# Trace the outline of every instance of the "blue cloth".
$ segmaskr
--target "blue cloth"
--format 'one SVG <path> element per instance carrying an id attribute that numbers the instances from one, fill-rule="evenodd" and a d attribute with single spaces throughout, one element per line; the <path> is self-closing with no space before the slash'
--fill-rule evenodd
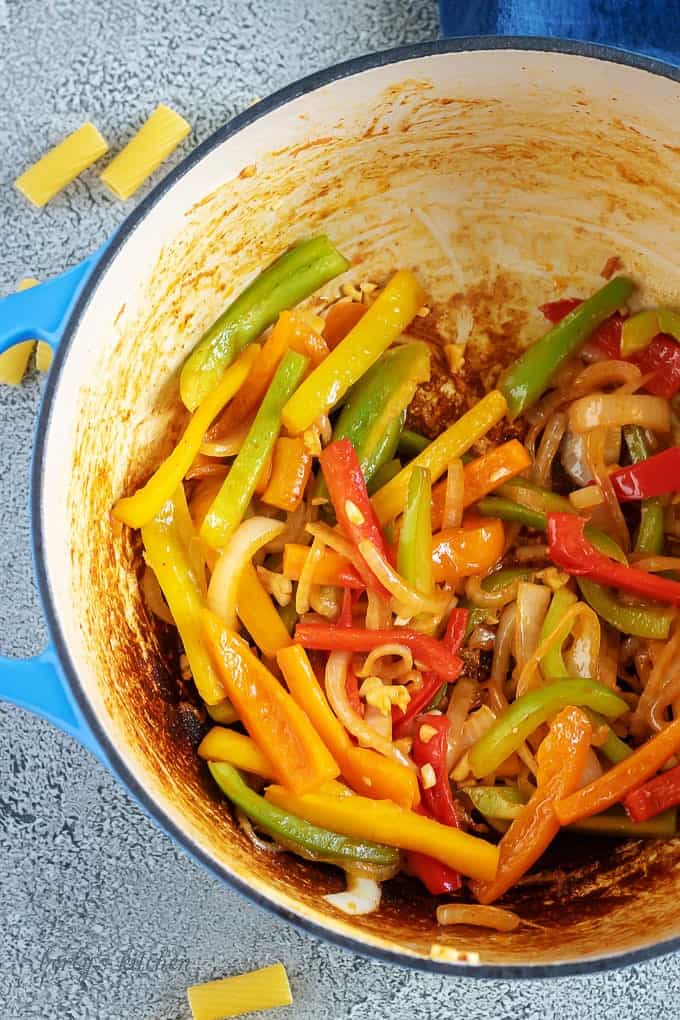
<path id="1" fill-rule="evenodd" d="M 527 35 L 569 38 L 604 44 L 634 51 L 680 64 L 680 0 L 567 0 L 440 0 L 440 17 L 443 36 L 494 35 Z"/>

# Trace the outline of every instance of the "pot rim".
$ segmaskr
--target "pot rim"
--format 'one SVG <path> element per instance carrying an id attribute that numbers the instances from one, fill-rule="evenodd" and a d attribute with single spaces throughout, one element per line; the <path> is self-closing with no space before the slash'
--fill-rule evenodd
<path id="1" fill-rule="evenodd" d="M 214 149 L 256 121 L 304 95 L 336 81 L 369 70 L 417 58 L 470 51 L 513 50 L 547 52 L 588 57 L 599 61 L 617 63 L 680 82 L 680 67 L 626 50 L 585 42 L 537 36 L 476 36 L 441 39 L 406 45 L 353 58 L 307 76 L 288 85 L 239 114 L 201 143 L 142 200 L 118 227 L 83 288 L 69 316 L 49 374 L 40 409 L 32 463 L 30 504 L 35 574 L 46 622 L 61 668 L 79 708 L 117 778 L 151 818 L 198 863 L 212 875 L 224 881 L 254 903 L 305 932 L 334 945 L 386 963 L 437 974 L 488 979 L 535 979 L 607 972 L 680 950 L 680 936 L 609 957 L 536 965 L 452 963 L 413 955 L 362 941 L 362 935 L 346 936 L 292 911 L 254 889 L 215 861 L 176 825 L 130 771 L 100 723 L 81 684 L 61 626 L 56 601 L 49 582 L 44 557 L 45 540 L 42 516 L 45 454 L 48 433 L 55 408 L 54 399 L 61 371 L 80 321 L 97 290 L 98 284 L 123 244 L 160 200 L 182 177 Z"/>

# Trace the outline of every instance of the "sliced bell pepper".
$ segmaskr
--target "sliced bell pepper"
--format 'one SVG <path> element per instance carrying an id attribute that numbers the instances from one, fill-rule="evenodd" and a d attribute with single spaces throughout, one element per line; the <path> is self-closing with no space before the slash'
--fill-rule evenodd
<path id="1" fill-rule="evenodd" d="M 193 415 L 181 438 L 169 457 L 165 459 L 146 484 L 136 491 L 134 495 L 118 500 L 112 510 L 113 515 L 130 527 L 139 528 L 151 520 L 166 501 L 170 499 L 189 469 L 199 451 L 203 437 L 213 419 L 244 383 L 258 355 L 259 349 L 256 345 L 251 345 L 226 372 L 215 388 L 209 393 Z"/>
<path id="2" fill-rule="evenodd" d="M 560 821 L 564 825 L 598 814 L 621 800 L 655 774 L 680 748 L 680 719 L 676 719 L 664 729 L 638 748 L 628 757 L 589 784 L 555 803 L 555 810 Z"/>
<path id="3" fill-rule="evenodd" d="M 268 658 L 273 658 L 279 650 L 291 644 L 292 640 L 271 599 L 262 584 L 252 563 L 248 562 L 243 569 L 238 585 L 236 608 L 237 614 L 255 643 Z"/>
<path id="4" fill-rule="evenodd" d="M 637 605 L 625 604 L 619 600 L 611 590 L 583 577 L 578 577 L 577 583 L 585 600 L 603 620 L 624 634 L 656 640 L 667 640 L 675 614 L 672 609 L 651 605 Z"/>
<path id="5" fill-rule="evenodd" d="M 628 710 L 627 703 L 610 689 L 591 679 L 567 678 L 554 681 L 519 697 L 498 717 L 489 729 L 473 746 L 468 753 L 471 771 L 476 778 L 481 778 L 493 772 L 540 726 L 567 705 L 587 707 L 608 717 L 616 718 Z"/>
<path id="6" fill-rule="evenodd" d="M 451 460 L 459 457 L 492 428 L 504 416 L 507 406 L 504 397 L 497 389 L 487 394 L 459 419 L 434 440 L 393 479 L 373 496 L 373 506 L 381 523 L 386 523 L 402 512 L 413 467 L 429 468 L 433 482 L 443 474 Z"/>
<path id="7" fill-rule="evenodd" d="M 417 590 L 425 594 L 431 594 L 433 589 L 431 507 L 431 481 L 428 469 L 416 467 L 411 474 L 397 552 L 397 567 L 400 574 Z"/>
<path id="8" fill-rule="evenodd" d="M 201 537 L 213 548 L 224 547 L 240 523 L 255 491 L 256 486 L 264 468 L 271 455 L 281 427 L 281 409 L 287 398 L 296 389 L 308 363 L 308 358 L 289 350 L 282 359 L 245 440 L 219 492 L 208 511 L 201 527 Z"/>
<path id="9" fill-rule="evenodd" d="M 283 648 L 277 655 L 277 661 L 294 700 L 307 715 L 318 733 L 337 761 L 348 784 L 357 792 L 378 800 L 385 799 L 392 800 L 404 807 L 410 808 L 418 803 L 419 797 L 417 778 L 411 769 L 368 748 L 360 748 L 353 745 L 346 731 L 333 713 L 306 654 L 300 645 Z"/>
<path id="10" fill-rule="evenodd" d="M 426 437 L 410 429 L 404 429 L 401 434 L 399 441 L 398 448 L 399 453 L 406 458 L 411 459 L 424 451 L 431 441 Z"/>
<path id="11" fill-rule="evenodd" d="M 413 740 L 412 758 L 421 771 L 422 804 L 430 815 L 443 824 L 459 829 L 460 823 L 452 795 L 446 761 L 449 725 L 449 720 L 445 715 L 421 715 Z M 423 769 L 428 766 L 432 772 L 433 786 L 424 781 Z"/>
<path id="12" fill-rule="evenodd" d="M 271 761 L 275 777 L 295 791 L 309 791 L 340 775 L 340 769 L 308 718 L 272 674 L 256 657 L 244 640 L 223 625 L 215 615 L 206 610 L 202 615 L 203 635 L 224 686 L 244 725 L 259 747 L 267 749 L 266 755 Z"/>
<path id="13" fill-rule="evenodd" d="M 500 591 L 508 587 L 515 582 L 524 581 L 531 582 L 536 575 L 536 569 L 531 567 L 512 567 L 508 568 L 503 568 L 485 577 L 481 584 L 484 591 L 493 592 Z"/>
<path id="14" fill-rule="evenodd" d="M 459 872 L 424 854 L 413 851 L 407 854 L 407 866 L 408 872 L 419 879 L 431 895 L 442 895 L 456 892 L 461 888 L 462 880 Z"/>
<path id="15" fill-rule="evenodd" d="M 577 602 L 577 596 L 568 589 L 563 587 L 554 592 L 549 608 L 542 625 L 539 640 L 539 646 L 555 631 L 568 609 Z M 566 631 L 558 636 L 541 660 L 541 671 L 546 679 L 553 679 L 567 676 L 568 672 L 562 656 L 562 647 L 569 633 L 569 625 Z"/>
<path id="16" fill-rule="evenodd" d="M 433 536 L 432 553 L 434 582 L 454 583 L 460 578 L 486 573 L 495 565 L 503 555 L 505 544 L 505 531 L 500 520 L 473 518 L 467 518 L 461 528 L 446 529 Z"/>
<path id="17" fill-rule="evenodd" d="M 470 612 L 467 607 L 457 607 L 452 610 L 448 620 L 444 638 L 444 642 L 452 654 L 457 654 L 466 639 Z"/>
<path id="18" fill-rule="evenodd" d="M 354 838 L 366 838 L 369 832 L 372 838 L 401 849 L 420 852 L 432 857 L 470 877 L 491 880 L 495 877 L 498 859 L 498 849 L 487 841 L 402 808 L 388 800 L 372 801 L 358 795 L 346 797 L 329 795 L 322 792 L 296 795 L 280 786 L 270 786 L 266 791 L 266 799 L 283 810 L 299 816 L 314 824 L 324 826 Z"/>
<path id="19" fill-rule="evenodd" d="M 480 513 L 489 518 L 495 518 L 520 525 L 540 531 L 545 531 L 547 526 L 546 514 L 541 511 L 532 509 L 512 500 L 503 497 L 491 496 L 478 501 L 477 508 Z"/>
<path id="20" fill-rule="evenodd" d="M 584 536 L 585 521 L 581 517 L 558 513 L 548 513 L 547 518 L 547 532 L 550 557 L 555 564 L 574 576 L 583 577 L 601 584 L 647 598 L 680 606 L 680 583 L 610 560 L 596 549 Z"/>
<path id="21" fill-rule="evenodd" d="M 368 652 L 378 645 L 397 643 L 405 645 L 410 649 L 416 661 L 421 662 L 427 670 L 437 673 L 441 679 L 451 682 L 456 680 L 462 667 L 461 661 L 456 655 L 452 655 L 444 643 L 410 628 L 398 627 L 370 630 L 354 627 L 341 627 L 334 624 L 298 623 L 295 633 L 295 641 L 307 649 L 341 650 L 359 653 Z"/>
<path id="22" fill-rule="evenodd" d="M 531 458 L 525 447 L 517 440 L 511 440 L 493 449 L 488 453 L 469 462 L 463 469 L 464 488 L 463 507 L 467 508 L 476 503 L 485 496 L 525 470 L 531 465 Z M 443 481 L 434 487 L 432 493 L 432 527 L 435 532 L 442 525 L 447 482 Z"/>
<path id="23" fill-rule="evenodd" d="M 392 734 L 394 740 L 412 736 L 415 731 L 418 716 L 427 709 L 446 683 L 438 673 L 424 673 L 422 677 L 422 685 L 419 690 L 411 694 L 411 699 L 408 704 L 405 711 L 394 705 L 392 709 Z"/>
<path id="24" fill-rule="evenodd" d="M 188 659 L 195 685 L 202 699 L 209 705 L 214 705 L 226 699 L 227 691 L 209 655 L 202 638 L 201 627 L 201 612 L 206 604 L 202 588 L 187 550 L 179 532 L 176 520 L 176 502 L 172 499 L 166 502 L 157 515 L 143 526 L 141 534 L 144 547 L 144 557 L 157 579 L 176 625 Z"/>
<path id="25" fill-rule="evenodd" d="M 387 559 L 387 549 L 381 529 L 368 495 L 365 481 L 356 452 L 348 438 L 331 442 L 321 453 L 320 462 L 339 525 L 347 538 L 358 548 L 360 541 L 370 541 Z M 359 562 L 363 581 L 374 590 L 383 593 L 383 589 L 367 565 L 360 557 Z"/>
<path id="26" fill-rule="evenodd" d="M 273 454 L 271 472 L 267 486 L 262 495 L 263 502 L 283 510 L 291 512 L 299 507 L 311 472 L 312 458 L 302 438 L 298 437 L 279 437 L 276 441 Z"/>
<path id="27" fill-rule="evenodd" d="M 235 804 L 262 830 L 275 838 L 281 838 L 285 846 L 305 856 L 343 866 L 358 862 L 378 867 L 398 865 L 399 856 L 395 849 L 362 839 L 355 840 L 334 832 L 315 826 L 276 807 L 249 787 L 235 768 L 226 762 L 210 762 L 209 769 L 215 781 L 227 798 Z"/>
<path id="28" fill-rule="evenodd" d="M 309 296 L 325 283 L 346 270 L 350 264 L 333 246 L 326 236 L 321 236 L 296 244 L 256 277 L 206 332 L 185 362 L 180 377 L 180 391 L 183 403 L 193 411 L 217 384 L 221 375 L 234 356 L 272 324 L 282 310 L 292 307 Z"/>
<path id="29" fill-rule="evenodd" d="M 387 461 L 380 466 L 367 484 L 367 488 L 369 495 L 373 495 L 380 488 L 387 483 L 399 473 L 402 467 L 401 461 L 395 458 Z"/>
<path id="30" fill-rule="evenodd" d="M 513 419 L 535 404 L 549 387 L 556 372 L 565 361 L 581 347 L 598 326 L 622 306 L 633 291 L 634 284 L 627 277 L 619 276 L 612 279 L 596 293 L 570 312 L 542 338 L 530 346 L 523 354 L 501 377 L 499 388 L 507 400 L 509 417 Z"/>
<path id="31" fill-rule="evenodd" d="M 616 495 L 619 501 L 643 500 L 653 497 L 663 495 L 680 490 L 680 446 L 674 446 L 629 466 L 618 469 L 609 475 Z"/>
<path id="32" fill-rule="evenodd" d="M 664 308 L 644 310 L 630 317 L 623 323 L 621 339 L 621 353 L 623 357 L 627 358 L 648 346 L 658 334 L 672 336 L 675 340 L 680 342 L 680 314 L 670 309 Z"/>
<path id="33" fill-rule="evenodd" d="M 591 729 L 587 716 L 580 708 L 571 705 L 564 708 L 552 723 L 548 734 L 540 744 L 537 754 L 538 770 L 536 791 L 502 838 L 499 847 L 500 853 L 497 877 L 490 882 L 472 882 L 472 890 L 479 902 L 486 904 L 494 902 L 522 877 L 538 859 L 558 833 L 560 825 L 553 811 L 554 800 L 569 794 L 578 786 L 585 766 L 590 745 Z"/>
<path id="34" fill-rule="evenodd" d="M 199 746 L 197 752 L 200 757 L 208 761 L 220 761 L 227 762 L 237 768 L 272 781 L 274 774 L 272 764 L 251 738 L 241 733 L 223 726 L 214 726 L 206 735 Z"/>
<path id="35" fill-rule="evenodd" d="M 680 804 L 680 765 L 657 776 L 626 795 L 623 801 L 624 808 L 634 822 L 642 822 L 654 817 L 667 809 Z"/>
<path id="36" fill-rule="evenodd" d="M 332 350 L 342 341 L 363 316 L 369 307 L 359 302 L 339 301 L 330 308 L 326 316 L 323 333 L 328 346 Z"/>
<path id="37" fill-rule="evenodd" d="M 380 356 L 399 336 L 414 317 L 423 300 L 423 293 L 416 279 L 410 272 L 403 270 L 395 274 L 374 302 L 347 335 L 310 375 L 295 394 L 290 397 L 283 410 L 283 423 L 290 434 L 299 434 L 321 416 L 328 413 L 342 398 L 349 388 L 361 378 Z"/>
<path id="38" fill-rule="evenodd" d="M 662 553 L 664 545 L 664 508 L 660 498 L 647 498 L 642 501 L 640 512 L 640 523 L 635 542 L 635 551 L 652 555 L 657 555 Z M 649 447 L 643 430 L 635 426 L 624 426 L 623 431 L 624 438 L 633 464 L 637 464 L 648 459 L 650 455 Z M 680 477 L 678 483 L 680 487 Z"/>
<path id="39" fill-rule="evenodd" d="M 643 349 L 626 359 L 637 366 L 644 376 L 650 376 L 642 387 L 648 393 L 670 399 L 680 390 L 680 347 L 674 339 L 663 334 L 659 334 Z M 614 315 L 604 323 L 593 337 L 589 345 L 601 356 L 617 360 L 622 358 L 621 349 L 622 330 L 625 320 L 618 315 Z"/>
<path id="40" fill-rule="evenodd" d="M 321 560 L 315 565 L 312 580 L 313 584 L 325 585 L 355 589 L 362 589 L 366 586 L 348 559 L 333 550 L 326 549 Z M 308 546 L 291 543 L 287 543 L 284 547 L 282 572 L 284 576 L 292 580 L 299 580 L 301 573 L 309 552 Z"/>

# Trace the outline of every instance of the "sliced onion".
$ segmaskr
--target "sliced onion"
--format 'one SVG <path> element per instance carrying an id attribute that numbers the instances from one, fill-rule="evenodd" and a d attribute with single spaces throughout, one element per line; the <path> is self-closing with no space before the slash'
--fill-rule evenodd
<path id="1" fill-rule="evenodd" d="M 495 642 L 495 631 L 490 628 L 483 625 L 479 625 L 472 630 L 468 642 L 468 647 L 472 649 L 485 650 L 491 650 Z"/>
<path id="2" fill-rule="evenodd" d="M 336 529 L 330 527 L 322 522 L 317 521 L 306 524 L 306 530 L 311 536 L 319 538 L 330 548 L 344 556 L 347 559 L 358 569 L 360 565 L 360 560 L 353 545 Z"/>
<path id="3" fill-rule="evenodd" d="M 603 768 L 596 754 L 591 747 L 588 750 L 585 765 L 579 783 L 579 788 L 587 785 L 603 775 Z"/>
<path id="4" fill-rule="evenodd" d="M 459 527 L 462 523 L 464 491 L 464 474 L 462 460 L 454 459 L 448 466 L 442 524 L 442 529 Z"/>
<path id="5" fill-rule="evenodd" d="M 367 703 L 365 709 L 364 716 L 364 720 L 368 726 L 372 727 L 381 737 L 391 741 L 392 737 L 392 727 L 391 710 L 386 714 L 382 712 L 378 706 Z"/>
<path id="6" fill-rule="evenodd" d="M 581 617 L 586 617 L 586 625 L 583 630 L 577 632 L 575 639 L 581 642 L 577 653 L 579 662 L 588 662 L 594 670 L 590 674 L 578 673 L 582 676 L 596 676 L 600 639 L 600 628 L 598 616 L 589 606 L 579 601 L 570 607 L 554 628 L 536 648 L 521 670 L 516 685 L 516 698 L 541 685 L 540 662 L 555 644 L 562 644 L 575 628 L 576 622 Z M 574 670 L 577 664 L 572 663 Z"/>
<path id="7" fill-rule="evenodd" d="M 290 604 L 292 597 L 292 581 L 282 574 L 269 570 L 261 565 L 256 568 L 259 579 L 268 594 L 272 596 L 280 607 L 284 607 Z"/>
<path id="8" fill-rule="evenodd" d="M 236 816 L 239 826 L 256 849 L 268 853 L 273 854 L 282 853 L 285 848 L 272 840 L 264 840 L 257 834 L 249 818 L 241 809 L 236 808 Z"/>
<path id="9" fill-rule="evenodd" d="M 366 629 L 373 630 L 384 629 L 389 628 L 392 624 L 392 614 L 388 602 L 378 593 L 369 589 L 367 591 L 367 606 L 365 620 Z"/>
<path id="10" fill-rule="evenodd" d="M 654 664 L 631 719 L 631 731 L 634 737 L 640 738 L 663 729 L 667 722 L 664 716 L 665 710 L 673 703 L 680 693 L 680 627 L 676 621 L 671 639 L 664 645 L 656 642 L 649 643 L 654 659 Z"/>
<path id="11" fill-rule="evenodd" d="M 347 889 L 343 892 L 323 896 L 326 901 L 337 909 L 350 916 L 362 916 L 374 912 L 379 908 L 381 900 L 381 885 L 369 878 L 347 873 Z"/>
<path id="12" fill-rule="evenodd" d="M 476 684 L 473 680 L 463 677 L 454 685 L 447 709 L 446 714 L 449 720 L 447 739 L 446 769 L 449 773 L 461 756 L 462 752 L 461 743 L 463 727 L 467 719 L 476 689 Z"/>
<path id="13" fill-rule="evenodd" d="M 627 552 L 630 548 L 630 534 L 618 500 L 611 481 L 606 461 L 606 454 L 607 428 L 595 428 L 588 433 L 586 439 L 586 455 L 589 468 L 592 476 L 599 486 L 603 497 L 603 507 L 609 524 L 603 529 L 611 533 L 623 550 Z"/>
<path id="14" fill-rule="evenodd" d="M 520 916 L 504 908 L 471 904 L 453 903 L 438 906 L 436 910 L 437 923 L 443 926 L 461 924 L 489 928 L 504 932 L 514 931 L 521 923 Z"/>
<path id="15" fill-rule="evenodd" d="M 651 573 L 667 571 L 676 571 L 680 570 L 680 557 L 656 555 L 644 555 L 641 557 L 631 557 L 631 562 L 637 568 Z"/>
<path id="16" fill-rule="evenodd" d="M 314 511 L 313 507 L 304 500 L 298 508 L 287 515 L 284 524 L 284 529 L 278 537 L 268 545 L 268 552 L 273 553 L 282 552 L 286 543 L 308 544 L 306 527 Z"/>
<path id="17" fill-rule="evenodd" d="M 221 457 L 232 457 L 238 454 L 252 425 L 252 419 L 242 422 L 226 435 L 221 437 L 216 434 L 219 428 L 219 423 L 215 424 L 208 433 L 209 438 L 203 441 L 199 451 L 206 456 Z"/>
<path id="18" fill-rule="evenodd" d="M 413 655 L 410 649 L 405 645 L 397 643 L 381 644 L 373 649 L 367 656 L 363 665 L 357 672 L 357 677 L 367 677 L 371 675 L 377 675 L 383 679 L 390 680 L 403 677 L 413 669 Z M 379 660 L 389 657 L 398 658 L 397 662 L 387 663 Z"/>
<path id="19" fill-rule="evenodd" d="M 468 600 L 477 608 L 500 608 L 513 601 L 516 597 L 519 581 L 515 579 L 505 587 L 492 592 L 485 590 L 482 586 L 482 577 L 474 574 L 465 581 L 465 594 Z"/>
<path id="20" fill-rule="evenodd" d="M 325 687 L 327 696 L 334 713 L 348 732 L 355 737 L 362 746 L 372 748 L 387 757 L 392 758 L 415 771 L 415 764 L 390 740 L 386 739 L 376 732 L 352 707 L 349 702 L 346 689 L 347 671 L 351 656 L 348 652 L 332 651 L 327 661 L 325 673 Z"/>
<path id="21" fill-rule="evenodd" d="M 569 674 L 586 678 L 598 678 L 600 669 L 601 624 L 597 615 L 589 606 L 584 606 L 574 617 L 572 629 L 572 643 L 565 653 L 565 661 Z"/>
<path id="22" fill-rule="evenodd" d="M 381 584 L 393 597 L 398 606 L 395 607 L 400 615 L 427 613 L 437 614 L 445 611 L 449 604 L 451 596 L 446 592 L 437 592 L 431 595 L 425 595 L 417 591 L 396 572 L 372 542 L 364 540 L 358 544 L 359 552 L 370 569 Z"/>
<path id="23" fill-rule="evenodd" d="M 669 402 L 661 397 L 641 395 L 595 394 L 575 400 L 569 410 L 570 425 L 575 432 L 579 433 L 603 426 L 622 426 L 632 424 L 658 432 L 666 433 L 671 431 L 671 411 Z"/>
<path id="24" fill-rule="evenodd" d="M 323 555 L 325 546 L 319 538 L 315 537 L 308 552 L 301 570 L 296 592 L 295 607 L 298 616 L 302 616 L 310 610 L 310 596 L 315 570 Z"/>
<path id="25" fill-rule="evenodd" d="M 152 569 L 147 565 L 141 580 L 140 587 L 145 604 L 150 611 L 157 617 L 167 624 L 176 626 L 174 619 L 167 604 L 164 599 L 160 585 Z"/>
<path id="26" fill-rule="evenodd" d="M 533 656 L 539 643 L 540 631 L 550 602 L 551 592 L 544 586 L 522 581 L 518 586 L 516 603 L 517 607 L 517 613 L 514 644 L 514 653 L 517 675 L 519 676 L 528 660 Z"/>
<path id="27" fill-rule="evenodd" d="M 221 618 L 227 626 L 233 629 L 237 626 L 236 608 L 238 587 L 243 569 L 256 552 L 284 530 L 283 522 L 256 516 L 242 522 L 227 546 L 220 555 L 214 568 L 208 589 L 207 602 L 209 609 Z"/>
<path id="28" fill-rule="evenodd" d="M 506 607 L 501 615 L 497 630 L 490 679 L 488 686 L 490 706 L 498 715 L 507 708 L 508 704 L 504 689 L 507 676 L 509 671 L 516 624 L 517 612 L 516 604 L 512 603 Z"/>
<path id="29" fill-rule="evenodd" d="M 557 453 L 568 423 L 566 412 L 560 411 L 552 415 L 546 425 L 533 466 L 532 475 L 532 480 L 537 484 L 544 486 L 548 484 L 551 477 L 552 465 L 553 460 Z"/>

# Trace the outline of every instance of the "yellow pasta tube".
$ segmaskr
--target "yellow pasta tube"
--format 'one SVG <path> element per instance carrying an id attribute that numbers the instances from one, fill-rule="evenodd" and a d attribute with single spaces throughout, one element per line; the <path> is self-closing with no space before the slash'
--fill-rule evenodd
<path id="1" fill-rule="evenodd" d="M 38 207 L 44 206 L 51 198 L 72 181 L 85 169 L 98 160 L 108 149 L 108 144 L 97 129 L 91 122 L 87 122 L 57 145 L 23 173 L 15 182 L 17 189 L 30 201 Z"/>
<path id="2" fill-rule="evenodd" d="M 114 158 L 101 175 L 102 182 L 121 200 L 129 198 L 161 163 L 166 159 L 191 129 L 187 121 L 177 113 L 167 106 L 160 104 L 137 133 L 119 154 Z"/>
<path id="3" fill-rule="evenodd" d="M 0 384 L 18 385 L 23 379 L 34 345 L 35 340 L 28 340 L 16 344 L 0 356 Z M 38 281 L 33 278 L 24 278 L 20 282 L 16 290 L 21 291 L 37 285 Z"/>
<path id="4" fill-rule="evenodd" d="M 247 973 L 190 987 L 187 993 L 194 1020 L 217 1020 L 277 1007 L 290 1005 L 293 1000 L 285 968 L 280 962 L 271 966 Z"/>

